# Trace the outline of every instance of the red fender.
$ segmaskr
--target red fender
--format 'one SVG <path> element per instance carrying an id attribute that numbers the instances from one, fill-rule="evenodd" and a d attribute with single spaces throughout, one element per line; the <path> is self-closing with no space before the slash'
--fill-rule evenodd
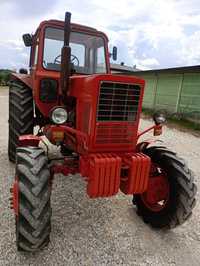
<path id="1" fill-rule="evenodd" d="M 32 79 L 30 75 L 26 74 L 22 74 L 12 73 L 11 77 L 12 77 L 13 80 L 19 80 L 23 83 L 25 84 L 30 88 L 32 88 Z"/>

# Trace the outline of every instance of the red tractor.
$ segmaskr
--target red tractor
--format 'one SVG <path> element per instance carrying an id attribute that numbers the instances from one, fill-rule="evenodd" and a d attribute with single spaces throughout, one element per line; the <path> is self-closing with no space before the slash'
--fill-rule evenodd
<path id="1" fill-rule="evenodd" d="M 108 51 L 108 40 L 105 34 L 93 28 L 71 23 L 71 14 L 67 12 L 64 21 L 51 20 L 42 22 L 34 35 L 27 34 L 23 35 L 25 46 L 31 46 L 30 61 L 30 75 L 25 69 L 21 69 L 19 74 L 13 74 L 9 91 L 9 135 L 8 152 L 10 161 L 16 163 L 15 181 L 11 190 L 12 195 L 11 206 L 14 210 L 16 222 L 16 240 L 18 250 L 34 252 L 47 245 L 50 239 L 51 223 L 51 193 L 54 174 L 61 173 L 65 175 L 80 173 L 87 182 L 87 193 L 90 198 L 105 197 L 116 195 L 120 189 L 124 194 L 133 195 L 133 203 L 142 219 L 153 227 L 160 228 L 173 228 L 185 222 L 191 215 L 195 202 L 196 186 L 193 182 L 193 176 L 183 160 L 177 157 L 175 153 L 162 146 L 148 146 L 153 143 L 147 141 L 139 142 L 140 136 L 153 129 L 154 135 L 160 135 L 165 118 L 162 113 L 155 113 L 154 118 L 155 123 L 149 128 L 142 132 L 138 133 L 138 127 L 142 106 L 145 81 L 137 77 L 111 74 L 109 57 L 117 58 L 117 50 L 115 46 L 111 55 Z M 60 155 L 54 159 L 49 156 L 46 138 L 51 143 L 60 147 Z"/>

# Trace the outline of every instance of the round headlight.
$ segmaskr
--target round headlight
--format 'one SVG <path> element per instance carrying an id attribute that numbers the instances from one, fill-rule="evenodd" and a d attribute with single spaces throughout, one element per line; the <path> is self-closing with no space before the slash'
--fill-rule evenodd
<path id="1" fill-rule="evenodd" d="M 66 122 L 68 118 L 68 114 L 66 110 L 65 109 L 61 107 L 58 107 L 54 109 L 51 113 L 51 120 L 56 124 L 62 124 Z"/>
<path id="2" fill-rule="evenodd" d="M 158 112 L 154 113 L 153 118 L 154 122 L 158 125 L 160 124 L 164 124 L 166 121 L 166 112 L 162 111 L 156 111 Z"/>

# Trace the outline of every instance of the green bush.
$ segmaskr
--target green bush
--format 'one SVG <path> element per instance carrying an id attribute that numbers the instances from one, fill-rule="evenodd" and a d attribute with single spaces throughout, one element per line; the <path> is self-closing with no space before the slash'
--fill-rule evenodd
<path id="1" fill-rule="evenodd" d="M 0 85 L 4 86 L 7 85 L 10 79 L 10 74 L 11 76 L 12 71 L 7 69 L 0 69 Z"/>

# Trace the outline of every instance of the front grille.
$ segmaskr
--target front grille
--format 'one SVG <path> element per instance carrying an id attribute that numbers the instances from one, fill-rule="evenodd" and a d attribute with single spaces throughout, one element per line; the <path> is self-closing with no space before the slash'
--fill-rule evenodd
<path id="1" fill-rule="evenodd" d="M 124 124 L 118 125 L 109 125 L 109 123 L 107 124 L 101 124 L 97 125 L 96 132 L 96 143 L 99 144 L 105 144 L 110 143 L 115 144 L 120 143 L 127 144 L 132 143 L 133 139 L 133 131 L 134 129 L 132 125 L 126 125 L 128 124 L 122 125 Z"/>
<path id="2" fill-rule="evenodd" d="M 97 122 L 110 122 L 108 121 L 119 122 L 124 121 L 129 122 L 133 122 L 136 120 L 139 101 L 140 95 L 140 86 L 131 84 L 127 84 L 108 82 L 102 82 L 100 88 L 99 100 L 98 104 L 97 117 Z"/>

